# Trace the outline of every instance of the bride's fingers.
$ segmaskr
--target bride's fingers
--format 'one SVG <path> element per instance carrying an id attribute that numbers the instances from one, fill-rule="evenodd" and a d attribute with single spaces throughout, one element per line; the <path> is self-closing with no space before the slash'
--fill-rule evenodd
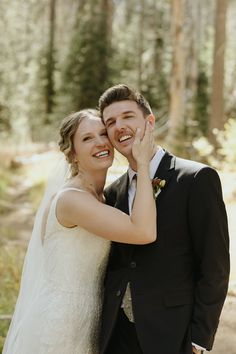
<path id="1" fill-rule="evenodd" d="M 153 130 L 151 126 L 150 131 L 150 141 L 151 145 L 154 145 L 155 144 Z"/>
<path id="2" fill-rule="evenodd" d="M 135 145 L 139 143 L 140 143 L 141 137 L 141 129 L 139 128 L 137 128 L 135 133 L 134 142 Z"/>
<path id="3" fill-rule="evenodd" d="M 145 130 L 143 136 L 142 135 L 140 127 L 139 129 L 138 127 L 135 133 L 134 142 L 135 145 L 139 144 L 143 145 L 144 144 L 148 144 L 149 146 L 153 146 L 154 144 L 153 130 L 151 124 L 147 121 L 145 126 Z"/>
<path id="4" fill-rule="evenodd" d="M 149 121 L 147 123 L 147 130 L 149 138 L 150 145 L 155 145 L 154 132 L 154 131 L 153 127 Z"/>
<path id="5" fill-rule="evenodd" d="M 149 121 L 147 121 L 146 124 L 144 136 L 142 142 L 144 144 L 148 144 L 152 151 L 152 155 L 155 151 L 155 149 L 156 143 L 155 143 L 153 126 L 151 125 Z"/>
<path id="6" fill-rule="evenodd" d="M 152 134 L 151 133 L 151 126 L 148 120 L 146 123 L 144 135 L 142 141 L 145 142 L 150 142 Z"/>

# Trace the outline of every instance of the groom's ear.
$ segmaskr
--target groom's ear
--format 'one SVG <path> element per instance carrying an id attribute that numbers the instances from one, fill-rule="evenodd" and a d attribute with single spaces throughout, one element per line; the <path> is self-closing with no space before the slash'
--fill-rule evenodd
<path id="1" fill-rule="evenodd" d="M 147 120 L 150 124 L 153 129 L 154 129 L 155 125 L 155 116 L 152 114 L 150 114 L 147 116 Z"/>

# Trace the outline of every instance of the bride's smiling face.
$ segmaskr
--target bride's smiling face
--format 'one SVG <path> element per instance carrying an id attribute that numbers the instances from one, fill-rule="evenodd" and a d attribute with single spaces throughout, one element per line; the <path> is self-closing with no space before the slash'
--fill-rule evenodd
<path id="1" fill-rule="evenodd" d="M 77 161 L 78 165 L 80 171 L 84 170 L 89 171 L 109 168 L 112 164 L 114 156 L 114 150 L 108 138 L 106 129 L 100 118 L 95 116 L 90 115 L 81 121 L 73 139 L 73 143 L 75 154 L 75 161 Z"/>

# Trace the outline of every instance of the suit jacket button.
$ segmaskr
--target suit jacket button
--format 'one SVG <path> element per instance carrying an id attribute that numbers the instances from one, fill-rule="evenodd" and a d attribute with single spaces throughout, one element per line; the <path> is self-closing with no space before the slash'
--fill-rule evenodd
<path id="1" fill-rule="evenodd" d="M 119 289 L 116 294 L 117 298 L 118 297 L 121 295 L 121 291 Z"/>
<path id="2" fill-rule="evenodd" d="M 136 268 L 136 261 L 135 263 L 134 261 L 130 263 L 130 267 L 132 268 Z"/>

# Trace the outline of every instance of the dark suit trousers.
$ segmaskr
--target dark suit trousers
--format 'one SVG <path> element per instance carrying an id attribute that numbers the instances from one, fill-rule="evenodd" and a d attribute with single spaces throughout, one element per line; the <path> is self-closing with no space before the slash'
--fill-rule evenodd
<path id="1" fill-rule="evenodd" d="M 117 320 L 110 340 L 105 354 L 143 354 L 139 344 L 136 332 L 135 325 L 128 320 L 128 319 L 121 308 L 119 311 Z"/>

